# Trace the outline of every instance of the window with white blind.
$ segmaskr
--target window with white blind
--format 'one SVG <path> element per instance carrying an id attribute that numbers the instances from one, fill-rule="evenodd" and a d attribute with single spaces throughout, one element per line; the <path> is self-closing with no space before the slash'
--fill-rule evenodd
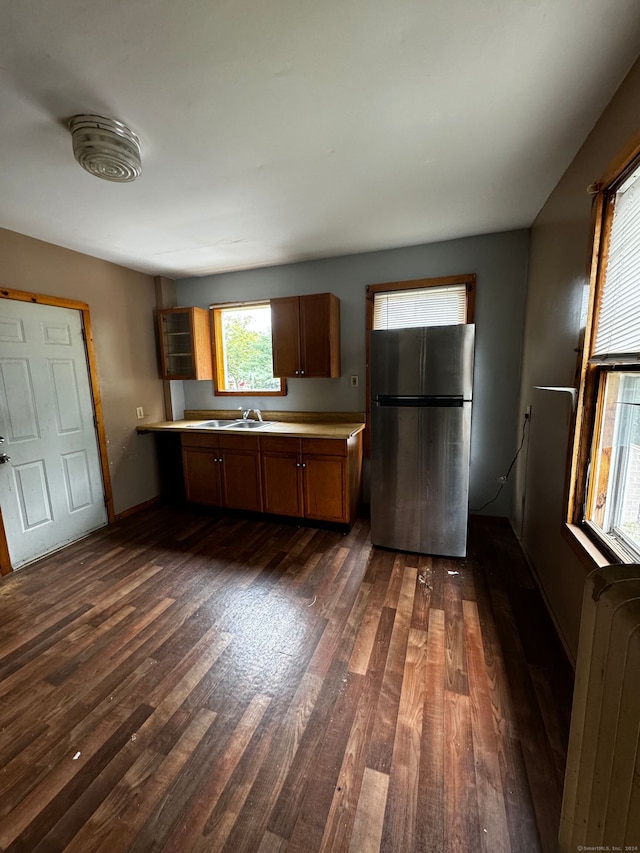
<path id="1" fill-rule="evenodd" d="M 423 279 L 368 285 L 366 289 L 367 307 L 367 333 L 372 330 L 438 325 L 449 325 L 474 322 L 474 313 L 476 278 L 475 273 L 437 278 Z"/>
<path id="2" fill-rule="evenodd" d="M 583 495 L 582 505 L 577 508 L 588 531 L 615 557 L 626 562 L 640 560 L 640 165 L 637 161 L 634 168 L 628 168 L 603 192 L 599 203 L 602 209 L 598 270 L 595 282 L 589 352 L 585 367 L 583 388 L 584 414 L 589 430 L 585 433 L 585 423 L 578 424 L 578 436 L 587 446 L 582 454 L 583 464 L 576 467 L 576 474 L 579 479 L 576 492 Z"/>
<path id="3" fill-rule="evenodd" d="M 461 324 L 466 322 L 467 310 L 467 292 L 466 283 L 441 287 L 430 287 L 374 293 L 373 313 L 373 329 L 392 329 L 425 326 Z"/>
<path id="4" fill-rule="evenodd" d="M 631 175 L 611 197 L 610 203 L 613 208 L 605 273 L 600 296 L 593 356 L 593 360 L 610 361 L 630 360 L 637 361 L 640 357 L 640 166 Z"/>

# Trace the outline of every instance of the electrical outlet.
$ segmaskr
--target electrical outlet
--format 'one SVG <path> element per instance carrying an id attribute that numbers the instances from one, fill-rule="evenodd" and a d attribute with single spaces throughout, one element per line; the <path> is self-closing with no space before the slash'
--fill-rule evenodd
<path id="1" fill-rule="evenodd" d="M 136 414 L 138 419 L 140 419 L 144 418 L 144 411 L 143 407 L 137 407 L 136 410 Z"/>
<path id="2" fill-rule="evenodd" d="M 359 376 L 357 375 L 351 375 L 350 379 L 351 387 L 355 387 L 354 388 L 359 386 Z"/>
<path id="3" fill-rule="evenodd" d="M 530 420 L 532 415 L 532 407 L 533 406 L 529 405 L 526 407 L 525 414 L 525 418 L 526 420 Z"/>

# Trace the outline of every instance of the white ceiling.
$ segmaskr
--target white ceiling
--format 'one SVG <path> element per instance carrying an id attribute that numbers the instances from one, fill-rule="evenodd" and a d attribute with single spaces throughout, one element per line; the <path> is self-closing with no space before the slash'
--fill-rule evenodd
<path id="1" fill-rule="evenodd" d="M 413 244 L 529 226 L 636 57 L 640 43 L 640 17 L 636 0 L 276 0 L 0 0 L 0 226 L 155 274 L 179 277 Z M 119 185 L 96 179 L 75 164 L 66 119 L 81 112 L 109 115 L 125 122 L 142 138 L 144 174 L 133 184 Z"/>

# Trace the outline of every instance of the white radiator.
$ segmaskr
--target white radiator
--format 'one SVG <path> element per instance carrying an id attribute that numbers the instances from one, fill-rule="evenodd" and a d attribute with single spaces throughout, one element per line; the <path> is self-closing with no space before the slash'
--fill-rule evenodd
<path id="1" fill-rule="evenodd" d="M 640 850 L 640 565 L 618 565 L 596 570 L 588 576 L 585 587 L 559 838 L 560 853 L 572 853 L 583 848 Z"/>

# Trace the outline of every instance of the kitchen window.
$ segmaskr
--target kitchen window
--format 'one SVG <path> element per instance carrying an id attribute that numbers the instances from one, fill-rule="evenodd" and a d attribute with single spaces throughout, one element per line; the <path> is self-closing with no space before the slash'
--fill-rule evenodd
<path id="1" fill-rule="evenodd" d="M 373 330 L 443 325 L 462 324 L 467 323 L 467 289 L 466 282 L 453 284 L 403 288 L 391 291 L 373 291 Z"/>
<path id="2" fill-rule="evenodd" d="M 369 334 L 372 330 L 467 323 L 474 323 L 474 315 L 476 280 L 475 274 L 462 275 L 368 285 L 366 289 L 366 330 L 367 364 L 369 360 L 368 356 Z"/>
<path id="3" fill-rule="evenodd" d="M 570 521 L 583 524 L 592 537 L 615 559 L 625 562 L 640 560 L 640 159 L 627 166 L 598 195 L 596 202 L 596 241 L 590 308 L 585 335 L 585 347 L 574 459 L 574 484 L 570 498 Z"/>
<path id="4" fill-rule="evenodd" d="M 219 396 L 229 395 L 244 396 L 254 395 L 269 396 L 286 395 L 286 380 L 273 377 L 273 365 L 270 303 L 265 301 L 260 303 L 224 304 L 211 306 L 212 313 L 215 393 Z"/>

